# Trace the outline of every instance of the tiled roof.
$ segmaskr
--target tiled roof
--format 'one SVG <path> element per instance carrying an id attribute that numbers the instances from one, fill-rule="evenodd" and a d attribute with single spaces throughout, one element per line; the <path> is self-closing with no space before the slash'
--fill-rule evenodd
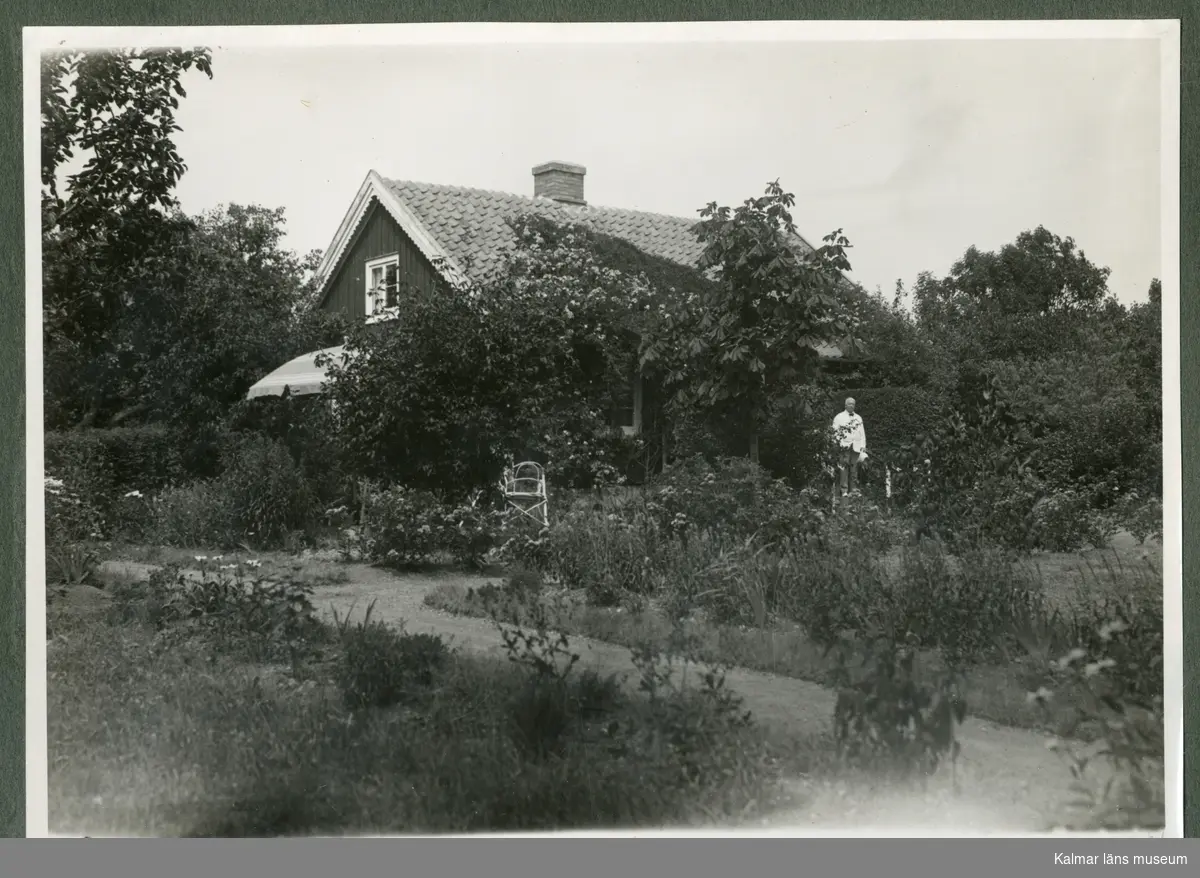
<path id="1" fill-rule="evenodd" d="M 383 180 L 394 195 L 403 201 L 441 247 L 470 274 L 481 278 L 499 267 L 504 253 L 514 246 L 514 238 L 505 220 L 522 213 L 533 213 L 553 220 L 583 224 L 602 234 L 626 241 L 646 253 L 694 268 L 703 249 L 692 230 L 701 217 L 688 218 L 617 208 L 568 204 L 545 198 L 446 185 L 390 180 Z M 800 240 L 801 249 L 812 250 L 811 246 Z"/>
<path id="2" fill-rule="evenodd" d="M 428 257 L 440 250 L 453 264 L 447 269 L 455 273 L 455 266 L 480 281 L 503 265 L 503 255 L 515 246 L 514 236 L 506 221 L 522 213 L 532 213 L 555 221 L 580 223 L 607 237 L 623 240 L 651 256 L 695 269 L 703 248 L 692 230 L 701 217 L 687 218 L 618 208 L 570 204 L 545 198 L 456 186 L 385 179 L 372 171 L 359 194 L 357 220 L 348 214 L 333 248 L 325 253 L 327 274 L 339 260 L 372 192 L 384 202 Z M 844 355 L 839 345 L 820 344 L 816 347 L 823 357 L 838 359 Z M 809 253 L 815 249 L 798 234 L 794 242 L 798 252 Z"/>

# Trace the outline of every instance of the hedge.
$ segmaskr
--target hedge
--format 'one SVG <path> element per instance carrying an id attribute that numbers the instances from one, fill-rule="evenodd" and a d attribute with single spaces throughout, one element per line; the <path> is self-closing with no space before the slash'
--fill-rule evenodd
<path id="1" fill-rule="evenodd" d="M 158 491 L 170 484 L 186 480 L 176 437 L 166 428 L 158 426 L 129 427 L 53 432 L 45 433 L 44 449 L 45 471 L 49 475 L 67 480 L 74 488 L 85 493 L 102 512 L 125 493 L 136 489 L 145 493 Z"/>

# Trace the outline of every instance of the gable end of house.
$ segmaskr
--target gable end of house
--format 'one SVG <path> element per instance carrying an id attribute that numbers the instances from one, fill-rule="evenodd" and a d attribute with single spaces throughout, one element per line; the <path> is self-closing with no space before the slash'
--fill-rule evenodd
<path id="1" fill-rule="evenodd" d="M 320 305 L 323 310 L 341 313 L 354 320 L 367 317 L 367 295 L 371 279 L 368 273 L 368 266 L 393 266 L 400 288 L 432 291 L 440 277 L 440 273 L 378 200 L 372 198 L 367 204 L 339 258 L 326 273 Z"/>

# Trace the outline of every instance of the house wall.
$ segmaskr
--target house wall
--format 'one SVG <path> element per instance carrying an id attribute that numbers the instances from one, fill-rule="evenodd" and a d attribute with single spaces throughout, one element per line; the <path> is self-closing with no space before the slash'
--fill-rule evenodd
<path id="1" fill-rule="evenodd" d="M 431 292 L 435 287 L 437 273 L 432 265 L 388 213 L 378 202 L 373 202 L 350 244 L 335 270 L 321 308 L 327 311 L 340 312 L 354 319 L 366 317 L 365 294 L 365 263 L 369 260 L 394 254 L 399 256 L 399 278 L 402 289 L 411 288 Z"/>

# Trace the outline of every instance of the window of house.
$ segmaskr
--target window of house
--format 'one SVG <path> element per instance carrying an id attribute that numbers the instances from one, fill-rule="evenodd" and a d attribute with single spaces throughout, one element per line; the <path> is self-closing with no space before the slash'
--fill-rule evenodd
<path id="1" fill-rule="evenodd" d="M 642 413 L 642 390 L 640 374 L 635 374 L 630 380 L 615 390 L 613 402 L 613 425 L 619 427 L 627 434 L 636 434 L 641 429 Z"/>
<path id="2" fill-rule="evenodd" d="M 365 279 L 366 291 L 366 314 L 370 316 L 383 309 L 394 307 L 398 304 L 399 283 L 398 278 L 399 259 L 396 254 L 371 260 L 366 263 Z"/>

